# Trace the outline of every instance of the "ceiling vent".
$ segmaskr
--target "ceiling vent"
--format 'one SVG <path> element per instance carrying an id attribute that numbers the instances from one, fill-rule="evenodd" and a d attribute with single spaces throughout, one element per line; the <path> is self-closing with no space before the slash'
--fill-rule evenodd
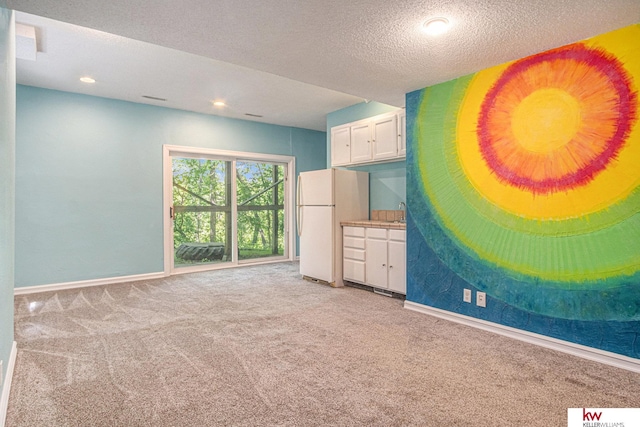
<path id="1" fill-rule="evenodd" d="M 36 31 L 35 27 L 19 23 L 15 23 L 16 54 L 16 58 L 19 59 L 35 61 L 37 56 L 37 44 Z"/>
<path id="2" fill-rule="evenodd" d="M 165 98 L 158 97 L 146 95 L 142 95 L 142 97 L 147 99 L 159 101 L 167 101 L 167 99 Z"/>

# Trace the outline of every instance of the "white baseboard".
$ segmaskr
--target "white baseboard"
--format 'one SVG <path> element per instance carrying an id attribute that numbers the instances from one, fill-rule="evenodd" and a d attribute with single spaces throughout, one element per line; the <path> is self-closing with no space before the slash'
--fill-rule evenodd
<path id="1" fill-rule="evenodd" d="M 590 347 L 561 340 L 479 319 L 444 310 L 409 301 L 405 301 L 404 308 L 459 323 L 484 330 L 543 347 L 559 351 L 583 358 L 635 372 L 640 373 L 640 360 L 622 355 Z"/>
<path id="2" fill-rule="evenodd" d="M 14 288 L 14 295 L 20 295 L 44 292 L 55 291 L 78 288 L 111 284 L 156 279 L 166 277 L 163 271 L 156 273 L 151 273 L 98 279 L 52 284 Z"/>
<path id="3" fill-rule="evenodd" d="M 14 340 L 12 348 L 9 359 L 7 365 L 6 377 L 4 378 L 1 397 L 0 400 L 0 427 L 4 427 L 6 419 L 13 374 L 17 352 L 17 345 Z M 0 375 L 2 375 L 1 371 Z"/>

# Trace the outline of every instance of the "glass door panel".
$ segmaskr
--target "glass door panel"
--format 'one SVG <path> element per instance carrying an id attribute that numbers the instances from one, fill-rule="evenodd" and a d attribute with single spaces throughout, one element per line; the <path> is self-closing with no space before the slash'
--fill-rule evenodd
<path id="1" fill-rule="evenodd" d="M 285 232 L 285 173 L 285 165 L 281 164 L 247 161 L 236 161 L 237 202 L 237 221 L 238 257 L 239 261 L 270 257 L 283 257 L 287 255 Z"/>
<path id="2" fill-rule="evenodd" d="M 173 193 L 173 224 L 174 268 L 205 264 L 215 264 L 232 262 L 232 240 L 231 181 L 232 161 L 172 157 Z"/>

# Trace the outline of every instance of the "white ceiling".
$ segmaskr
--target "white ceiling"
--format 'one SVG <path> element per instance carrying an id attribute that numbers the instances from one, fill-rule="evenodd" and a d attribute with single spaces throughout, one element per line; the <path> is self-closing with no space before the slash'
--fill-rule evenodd
<path id="1" fill-rule="evenodd" d="M 37 26 L 41 39 L 37 62 L 18 60 L 17 74 L 19 83 L 271 123 L 320 130 L 325 130 L 325 114 L 368 99 L 403 107 L 405 93 L 451 79 L 495 65 L 640 22 L 640 0 L 380 0 L 148 0 L 7 0 L 7 6 L 16 10 L 86 27 L 82 28 L 19 13 L 15 20 Z M 419 28 L 426 19 L 444 15 L 452 24 L 450 32 L 438 37 L 427 37 Z M 98 82 L 89 88 L 76 80 L 85 73 L 94 76 Z M 209 101 L 222 97 L 230 107 L 214 110 Z M 142 95 L 166 98 L 166 102 L 145 100 Z M 264 118 L 251 118 L 244 113 L 259 114 Z"/>

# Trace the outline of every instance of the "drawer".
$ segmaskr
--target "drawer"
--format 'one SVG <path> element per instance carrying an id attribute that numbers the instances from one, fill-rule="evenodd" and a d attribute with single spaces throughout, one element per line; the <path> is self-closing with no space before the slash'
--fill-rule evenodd
<path id="1" fill-rule="evenodd" d="M 384 239 L 388 238 L 387 237 L 387 229 L 379 228 L 367 228 L 367 238 Z"/>
<path id="2" fill-rule="evenodd" d="M 343 239 L 343 246 L 346 250 L 346 248 L 365 249 L 365 240 L 364 238 L 352 237 L 345 236 Z"/>
<path id="3" fill-rule="evenodd" d="M 405 241 L 406 239 L 406 231 L 404 230 L 400 230 L 392 229 L 390 230 L 389 231 L 389 240 L 401 241 Z"/>
<path id="4" fill-rule="evenodd" d="M 345 236 L 360 237 L 364 238 L 365 236 L 365 229 L 362 227 L 345 226 L 343 229 L 344 235 Z"/>
<path id="5" fill-rule="evenodd" d="M 343 254 L 344 258 L 346 258 L 354 260 L 365 261 L 365 250 L 361 249 L 357 249 L 345 247 L 344 249 L 343 247 Z"/>

